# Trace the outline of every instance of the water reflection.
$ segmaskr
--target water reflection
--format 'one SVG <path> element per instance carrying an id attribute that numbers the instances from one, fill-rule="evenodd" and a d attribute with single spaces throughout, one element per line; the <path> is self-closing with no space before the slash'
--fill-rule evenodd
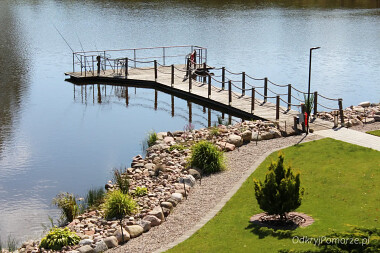
<path id="1" fill-rule="evenodd" d="M 112 104 L 123 105 L 128 108 L 144 108 L 156 111 L 164 112 L 170 115 L 174 118 L 180 118 L 191 124 L 196 128 L 206 127 L 210 127 L 218 124 L 218 120 L 225 119 L 229 124 L 239 122 L 243 120 L 235 115 L 227 114 L 215 108 L 211 108 L 199 102 L 186 100 L 164 92 L 155 89 L 112 85 L 100 84 L 83 84 L 79 85 L 73 84 L 73 98 L 76 103 L 80 103 L 87 106 L 92 105 L 112 106 Z"/>

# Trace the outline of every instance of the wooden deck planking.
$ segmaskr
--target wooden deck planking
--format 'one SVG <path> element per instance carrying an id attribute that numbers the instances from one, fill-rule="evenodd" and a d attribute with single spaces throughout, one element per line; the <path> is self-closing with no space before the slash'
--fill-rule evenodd
<path id="1" fill-rule="evenodd" d="M 76 72 L 65 73 L 71 77 L 71 78 L 83 80 L 89 79 L 94 80 L 106 80 L 110 82 L 115 81 L 119 82 L 124 80 L 126 82 L 141 81 L 156 82 L 167 87 L 171 87 L 171 66 L 158 66 L 157 71 L 157 80 L 155 80 L 155 72 L 154 67 L 144 68 L 132 68 L 128 69 L 128 78 L 126 78 L 122 70 L 119 69 L 120 74 L 117 74 L 111 69 L 101 72 L 99 76 L 95 75 L 91 72 L 84 73 Z M 263 103 L 263 100 L 257 99 L 258 95 L 256 95 L 255 104 L 255 109 L 253 114 L 261 118 L 272 121 L 276 121 L 276 105 L 270 102 Z M 246 91 L 247 95 L 243 96 L 233 91 L 231 107 L 235 108 L 248 113 L 251 113 L 251 91 Z M 189 93 L 189 80 L 183 81 L 185 73 L 185 65 L 175 65 L 173 90 L 174 89 L 180 90 L 186 93 Z M 217 82 L 213 79 L 210 100 L 226 105 L 228 105 L 228 83 L 225 84 L 227 90 L 222 90 L 218 88 L 222 85 L 218 83 L 218 87 L 213 85 Z M 279 120 L 280 125 L 285 125 L 285 121 L 288 126 L 293 126 L 294 117 L 300 113 L 294 110 L 287 111 L 287 109 L 281 106 Z M 205 84 L 192 80 L 192 88 L 191 93 L 204 98 L 208 98 L 208 88 L 207 79 Z M 332 123 L 318 119 L 316 119 L 311 125 L 311 127 L 317 130 L 329 128 L 332 128 Z"/>

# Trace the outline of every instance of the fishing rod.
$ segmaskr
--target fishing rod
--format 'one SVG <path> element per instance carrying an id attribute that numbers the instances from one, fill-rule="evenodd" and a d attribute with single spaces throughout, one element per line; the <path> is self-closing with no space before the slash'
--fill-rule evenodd
<path id="1" fill-rule="evenodd" d="M 91 72 L 91 65 L 90 65 L 88 60 L 87 59 L 85 55 L 85 51 L 82 44 L 80 39 L 77 33 L 76 34 L 77 38 L 79 42 L 83 53 L 85 58 L 85 60 L 87 63 L 89 67 L 89 68 Z"/>

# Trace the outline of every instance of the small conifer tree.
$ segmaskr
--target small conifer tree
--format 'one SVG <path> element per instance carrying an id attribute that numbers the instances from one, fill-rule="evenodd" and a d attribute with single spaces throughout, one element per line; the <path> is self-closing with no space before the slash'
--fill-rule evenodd
<path id="1" fill-rule="evenodd" d="M 268 171 L 264 183 L 255 179 L 254 178 L 255 195 L 261 209 L 270 215 L 279 215 L 282 220 L 286 219 L 286 213 L 293 211 L 300 206 L 304 191 L 304 189 L 300 187 L 300 173 L 293 173 L 290 166 L 286 168 L 284 166 L 284 155 L 280 153 L 277 162 L 272 162 L 268 168 Z"/>

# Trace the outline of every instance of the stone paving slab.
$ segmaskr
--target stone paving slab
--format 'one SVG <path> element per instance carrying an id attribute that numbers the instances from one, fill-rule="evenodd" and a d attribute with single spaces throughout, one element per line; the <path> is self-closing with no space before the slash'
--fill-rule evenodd
<path id="1" fill-rule="evenodd" d="M 380 137 L 353 130 L 345 128 L 335 128 L 337 129 L 332 129 L 316 131 L 315 134 L 325 137 L 329 137 L 338 140 L 353 144 L 359 145 L 364 147 L 371 148 L 375 150 L 380 151 Z"/>

